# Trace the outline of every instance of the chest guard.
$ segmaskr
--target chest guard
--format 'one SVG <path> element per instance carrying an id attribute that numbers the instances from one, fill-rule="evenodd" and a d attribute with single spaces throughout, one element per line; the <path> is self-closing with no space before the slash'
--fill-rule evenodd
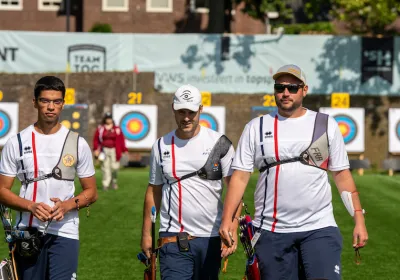
<path id="1" fill-rule="evenodd" d="M 76 168 L 78 160 L 78 142 L 79 134 L 73 131 L 69 131 L 65 139 L 59 161 L 53 169 L 51 173 L 42 175 L 38 177 L 30 179 L 25 178 L 25 180 L 21 183 L 27 185 L 33 182 L 44 180 L 49 178 L 53 178 L 59 180 L 74 181 L 76 173 Z M 22 154 L 22 142 L 19 133 L 18 138 L 20 150 L 20 154 Z M 24 168 L 23 162 L 21 162 L 22 168 Z"/>
<path id="2" fill-rule="evenodd" d="M 171 185 L 179 181 L 181 181 L 197 175 L 202 179 L 209 180 L 221 180 L 223 176 L 222 171 L 221 163 L 221 159 L 226 155 L 229 150 L 232 143 L 224 134 L 218 140 L 211 151 L 206 162 L 202 168 L 197 171 L 187 174 L 183 176 L 178 180 L 169 184 Z"/>
<path id="3" fill-rule="evenodd" d="M 329 143 L 327 131 L 328 125 L 328 121 L 329 115 L 318 112 L 315 119 L 313 134 L 311 143 L 309 147 L 298 156 L 293 158 L 282 160 L 276 162 L 270 163 L 266 163 L 266 165 L 260 169 L 260 173 L 265 171 L 272 167 L 283 164 L 293 162 L 299 161 L 303 164 L 315 167 L 326 171 L 328 169 L 329 151 Z M 260 120 L 260 130 L 262 133 L 262 123 Z"/>

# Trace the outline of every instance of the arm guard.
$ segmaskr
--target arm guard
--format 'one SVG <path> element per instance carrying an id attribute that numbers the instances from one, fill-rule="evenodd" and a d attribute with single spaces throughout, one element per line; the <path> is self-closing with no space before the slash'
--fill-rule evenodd
<path id="1" fill-rule="evenodd" d="M 352 193 L 347 191 L 343 191 L 341 194 L 341 197 L 344 204 L 347 210 L 352 217 L 354 217 L 355 210 L 354 207 L 352 199 Z M 363 214 L 366 212 L 364 211 L 366 210 L 362 209 Z"/>

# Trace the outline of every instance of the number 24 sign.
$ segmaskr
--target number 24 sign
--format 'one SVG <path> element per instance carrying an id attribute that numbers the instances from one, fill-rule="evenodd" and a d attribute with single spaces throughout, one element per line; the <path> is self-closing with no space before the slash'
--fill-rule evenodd
<path id="1" fill-rule="evenodd" d="M 331 107 L 334 108 L 349 108 L 350 106 L 350 97 L 349 93 L 332 93 L 331 96 Z"/>

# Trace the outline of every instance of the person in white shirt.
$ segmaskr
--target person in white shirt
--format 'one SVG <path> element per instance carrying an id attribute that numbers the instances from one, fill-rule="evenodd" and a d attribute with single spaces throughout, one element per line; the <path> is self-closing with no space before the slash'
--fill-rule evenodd
<path id="1" fill-rule="evenodd" d="M 10 138 L 5 145 L 2 151 L 0 165 L 0 203 L 12 209 L 17 210 L 14 231 L 24 232 L 24 238 L 17 237 L 13 242 L 16 249 L 15 260 L 19 279 L 76 279 L 77 274 L 79 247 L 79 221 L 78 210 L 88 206 L 97 200 L 97 192 L 95 174 L 91 150 L 86 141 L 75 133 L 70 131 L 58 121 L 64 104 L 65 86 L 59 78 L 52 76 L 45 76 L 38 80 L 34 89 L 33 107 L 37 110 L 38 117 L 36 122 Z M 18 196 L 12 192 L 11 188 L 16 177 L 22 185 Z M 83 191 L 75 196 L 74 176 L 79 178 Z"/>
<path id="2" fill-rule="evenodd" d="M 161 279 L 218 279 L 221 262 L 221 258 L 229 255 L 236 250 L 237 235 L 233 236 L 235 246 L 221 250 L 222 243 L 218 231 L 221 222 L 222 206 L 221 196 L 223 191 L 223 178 L 227 186 L 232 171 L 230 167 L 234 154 L 234 149 L 228 138 L 220 133 L 199 125 L 199 120 L 202 109 L 200 92 L 196 87 L 189 85 L 183 85 L 175 93 L 172 107 L 175 118 L 177 129 L 161 137 L 154 143 L 151 154 L 149 185 L 146 192 L 143 214 L 143 226 L 141 246 L 143 252 L 150 258 L 152 240 L 151 231 L 150 209 L 154 204 L 160 213 L 159 250 Z M 184 248 L 185 244 L 189 243 L 189 248 Z M 185 240 L 177 243 L 177 235 L 180 240 Z"/>
<path id="3" fill-rule="evenodd" d="M 338 190 L 344 199 L 345 205 L 349 212 L 354 217 L 355 225 L 353 237 L 353 247 L 360 248 L 366 244 L 368 236 L 360 201 L 356 187 L 349 169 L 349 163 L 343 139 L 337 123 L 332 117 L 312 111 L 302 107 L 302 102 L 307 93 L 308 88 L 304 72 L 297 65 L 284 65 L 273 76 L 275 82 L 274 89 L 278 110 L 250 121 L 245 127 L 240 139 L 232 166 L 234 170 L 225 201 L 220 235 L 230 247 L 230 242 L 228 237 L 234 212 L 242 197 L 254 168 L 259 169 L 260 173 L 254 194 L 255 206 L 254 228 L 256 232 L 253 239 L 262 279 L 298 279 L 298 266 L 302 266 L 307 279 L 341 279 L 341 261 L 342 237 L 333 216 L 332 195 L 327 170 L 331 171 Z"/>

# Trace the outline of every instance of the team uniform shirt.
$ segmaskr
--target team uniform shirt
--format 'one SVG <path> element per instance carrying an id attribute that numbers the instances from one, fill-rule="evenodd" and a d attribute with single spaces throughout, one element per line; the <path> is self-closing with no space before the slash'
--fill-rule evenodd
<path id="1" fill-rule="evenodd" d="M 282 233 L 308 231 L 330 226 L 337 226 L 333 214 L 331 187 L 329 183 L 327 171 L 296 161 L 275 166 L 260 174 L 254 195 L 255 205 L 255 214 L 254 225 L 270 231 Z M 262 136 L 260 138 L 260 118 L 254 119 L 247 124 L 241 136 L 231 169 L 253 172 L 254 168 L 259 169 L 265 166 L 264 159 L 269 163 L 297 157 L 310 146 L 313 134 L 316 112 L 308 110 L 303 116 L 296 118 L 285 118 L 274 112 L 263 116 Z M 329 146 L 329 156 L 328 169 L 332 171 L 338 171 L 350 168 L 343 138 L 337 123 L 333 118 L 329 117 L 327 130 Z"/>
<path id="2" fill-rule="evenodd" d="M 26 174 L 26 178 L 30 179 L 51 173 L 53 169 L 58 163 L 60 159 L 64 143 L 69 130 L 63 126 L 56 133 L 47 135 L 36 132 L 33 125 L 32 125 L 20 132 L 21 138 L 23 155 L 21 159 L 20 154 L 19 143 L 16 135 L 11 137 L 4 146 L 1 157 L 0 166 L 0 174 L 11 177 L 17 177 L 20 181 L 24 181 L 24 173 L 20 161 L 22 158 Z M 73 181 L 57 180 L 53 178 L 46 179 L 21 186 L 19 196 L 28 200 L 34 201 L 38 203 L 42 202 L 53 208 L 54 202 L 50 201 L 50 198 L 58 198 L 63 201 L 74 197 L 75 187 Z M 48 226 L 47 232 L 51 234 L 73 239 L 79 239 L 79 218 L 77 210 L 72 210 L 65 214 L 63 221 L 52 221 Z M 91 150 L 85 139 L 79 136 L 78 145 L 77 171 L 76 175 L 80 178 L 92 177 L 95 173 Z M 16 212 L 16 222 L 19 228 L 28 227 L 36 227 L 42 232 L 45 228 L 48 222 L 42 222 L 35 217 L 29 212 Z"/>
<path id="3" fill-rule="evenodd" d="M 221 198 L 223 187 L 222 180 L 205 180 L 196 175 L 179 182 L 178 179 L 183 176 L 198 170 L 204 166 L 212 149 L 222 134 L 202 126 L 199 133 L 192 138 L 187 140 L 179 139 L 173 131 L 156 141 L 152 148 L 149 183 L 155 185 L 162 185 L 162 204 L 160 212 L 161 221 L 160 232 L 186 232 L 194 236 L 201 237 L 209 237 L 218 236 L 218 232 L 223 208 Z M 232 172 L 230 168 L 231 163 L 234 156 L 234 149 L 232 144 L 228 152 L 221 160 L 221 165 L 223 177 L 230 176 Z"/>

